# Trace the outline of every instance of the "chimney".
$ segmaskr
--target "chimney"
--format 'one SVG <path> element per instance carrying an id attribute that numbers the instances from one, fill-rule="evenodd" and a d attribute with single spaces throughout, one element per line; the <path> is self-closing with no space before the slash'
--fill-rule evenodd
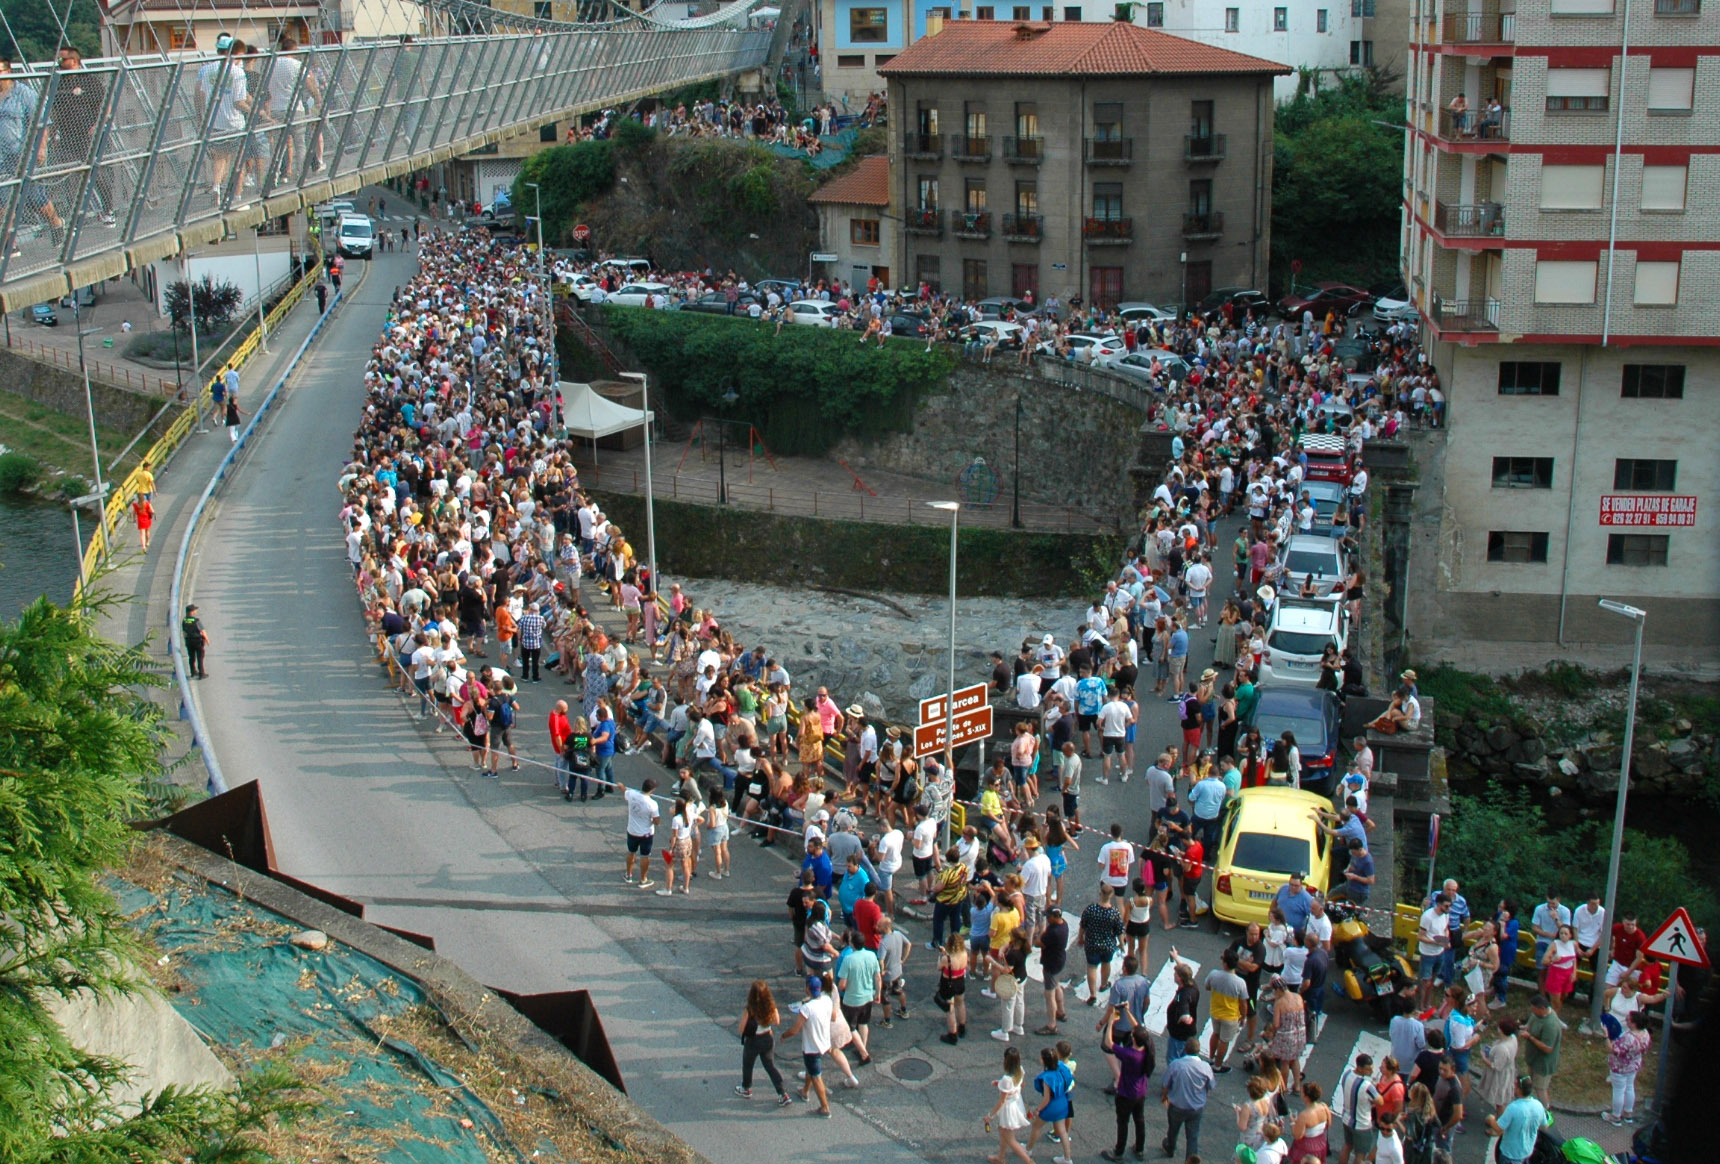
<path id="1" fill-rule="evenodd" d="M 1015 25 L 1013 30 L 1015 41 L 1029 41 L 1037 38 L 1049 30 L 1049 25 L 1037 25 L 1023 22 Z"/>

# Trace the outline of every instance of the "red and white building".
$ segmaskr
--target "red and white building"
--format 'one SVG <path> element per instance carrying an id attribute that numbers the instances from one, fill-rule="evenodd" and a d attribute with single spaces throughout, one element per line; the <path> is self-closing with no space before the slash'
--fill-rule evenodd
<path id="1" fill-rule="evenodd" d="M 1596 613 L 1597 596 L 1622 598 L 1648 609 L 1647 639 L 1711 655 L 1720 638 L 1720 541 L 1715 521 L 1720 423 L 1720 0 L 1607 0 L 1548 0 L 1511 11 L 1460 0 L 1419 0 L 1411 15 L 1402 252 L 1405 274 L 1448 397 L 1445 497 L 1438 535 L 1439 585 L 1430 639 L 1584 643 L 1619 641 L 1633 632 L 1626 620 Z"/>

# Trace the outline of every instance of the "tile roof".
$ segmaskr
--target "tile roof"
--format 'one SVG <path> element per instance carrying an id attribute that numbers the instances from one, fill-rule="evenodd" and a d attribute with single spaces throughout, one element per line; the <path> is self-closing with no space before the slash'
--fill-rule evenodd
<path id="1" fill-rule="evenodd" d="M 945 23 L 941 31 L 916 42 L 877 70 L 884 77 L 929 75 L 1083 77 L 1195 74 L 1290 74 L 1288 66 L 1124 22 L 1029 22 L 960 20 Z"/>
<path id="2" fill-rule="evenodd" d="M 852 205 L 885 206 L 889 205 L 889 177 L 888 158 L 882 154 L 863 158 L 853 170 L 830 181 L 813 192 L 809 200 L 815 203 L 832 203 Z"/>

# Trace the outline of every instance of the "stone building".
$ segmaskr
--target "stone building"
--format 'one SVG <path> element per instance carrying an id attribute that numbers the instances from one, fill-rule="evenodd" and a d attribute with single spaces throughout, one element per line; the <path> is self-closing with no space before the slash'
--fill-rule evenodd
<path id="1" fill-rule="evenodd" d="M 1283 65 L 1128 24 L 953 22 L 901 52 L 880 70 L 889 82 L 891 203 L 902 217 L 897 282 L 904 287 L 924 282 L 972 300 L 997 295 L 1074 298 L 1110 305 L 1125 300 L 1189 302 L 1220 286 L 1264 287 L 1268 273 L 1274 79 L 1288 72 Z"/>
<path id="2" fill-rule="evenodd" d="M 855 168 L 820 187 L 808 198 L 819 214 L 823 253 L 836 254 L 836 261 L 813 265 L 815 276 L 832 277 L 863 288 L 874 275 L 887 287 L 894 287 L 892 267 L 899 218 L 891 218 L 886 212 L 890 201 L 889 162 L 885 155 L 862 158 Z"/>

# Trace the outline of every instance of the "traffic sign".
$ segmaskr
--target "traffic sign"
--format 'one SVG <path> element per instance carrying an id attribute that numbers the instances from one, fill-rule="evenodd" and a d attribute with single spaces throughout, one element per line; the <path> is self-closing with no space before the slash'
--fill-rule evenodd
<path id="1" fill-rule="evenodd" d="M 591 232 L 589 226 L 585 224 L 577 224 L 573 227 L 572 234 L 576 241 L 583 242 L 589 238 Z"/>
<path id="2" fill-rule="evenodd" d="M 1301 260 L 1297 259 L 1292 261 L 1290 265 L 1292 273 L 1300 273 L 1303 267 Z"/>
<path id="3" fill-rule="evenodd" d="M 986 686 L 981 683 L 956 691 L 954 698 L 954 715 L 958 719 L 966 712 L 988 705 Z M 940 694 L 920 700 L 920 725 L 945 722 L 947 715 L 944 705 L 944 696 Z"/>
<path id="4" fill-rule="evenodd" d="M 1695 925 L 1685 909 L 1679 906 L 1674 912 L 1651 936 L 1643 951 L 1644 955 L 1699 968 L 1707 968 L 1710 964 L 1707 952 L 1697 938 Z"/>
<path id="5" fill-rule="evenodd" d="M 914 755 L 920 757 L 934 754 L 945 747 L 944 732 L 947 719 L 953 721 L 953 746 L 957 747 L 989 738 L 993 730 L 993 714 L 984 683 L 958 690 L 946 707 L 946 695 L 937 695 L 920 701 L 920 723 L 914 732 Z"/>
<path id="6" fill-rule="evenodd" d="M 810 261 L 814 263 L 829 263 L 838 262 L 840 255 L 834 252 L 813 252 L 810 257 Z"/>

